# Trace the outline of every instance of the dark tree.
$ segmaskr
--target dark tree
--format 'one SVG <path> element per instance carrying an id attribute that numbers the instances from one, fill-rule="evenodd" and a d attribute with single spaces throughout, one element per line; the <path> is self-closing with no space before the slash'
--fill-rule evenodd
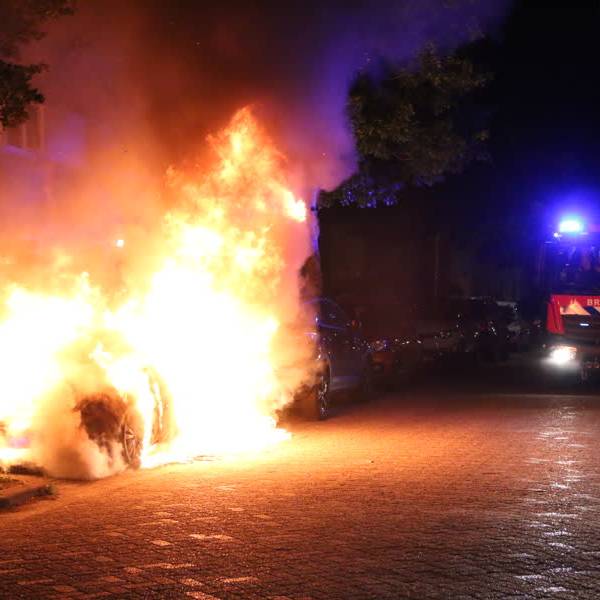
<path id="1" fill-rule="evenodd" d="M 21 46 L 30 42 L 42 39 L 45 35 L 42 28 L 49 20 L 73 13 L 74 0 L 0 0 L 0 125 L 4 128 L 16 126 L 25 121 L 29 117 L 28 109 L 32 104 L 45 102 L 43 94 L 33 86 L 32 78 L 47 67 L 43 64 L 19 64 L 19 50 Z"/>
<path id="2" fill-rule="evenodd" d="M 406 183 L 432 184 L 449 172 L 460 172 L 477 153 L 480 143 L 488 133 L 482 129 L 472 131 L 464 112 L 464 100 L 485 84 L 488 79 L 487 75 L 477 72 L 470 60 L 457 54 L 441 58 L 430 45 L 419 56 L 417 65 L 412 69 L 402 69 L 390 64 L 382 64 L 382 73 L 378 78 L 364 73 L 358 75 L 350 90 L 348 112 L 361 163 L 374 167 L 378 164 L 395 169 L 399 178 Z"/>
<path id="3" fill-rule="evenodd" d="M 359 159 L 359 170 L 336 191 L 322 194 L 322 205 L 341 204 L 375 205 L 395 203 L 399 191 L 407 185 L 431 185 L 442 180 L 447 173 L 460 173 L 471 160 L 485 156 L 484 143 L 487 137 L 484 114 L 472 101 L 476 92 L 484 87 L 490 77 L 477 69 L 468 57 L 467 48 L 446 57 L 441 56 L 430 45 L 419 55 L 415 65 L 403 68 L 383 61 L 378 72 L 358 73 L 350 89 L 347 109 Z"/>

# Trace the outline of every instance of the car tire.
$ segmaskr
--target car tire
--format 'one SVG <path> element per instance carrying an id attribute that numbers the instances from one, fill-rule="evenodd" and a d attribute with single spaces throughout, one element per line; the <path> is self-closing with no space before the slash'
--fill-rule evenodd
<path id="1" fill-rule="evenodd" d="M 125 413 L 121 427 L 121 440 L 123 457 L 126 463 L 130 468 L 137 469 L 141 466 L 141 462 L 143 446 L 143 426 L 139 417 L 133 410 L 130 409 Z"/>
<path id="2" fill-rule="evenodd" d="M 329 417 L 330 401 L 330 378 L 328 368 L 317 373 L 316 381 L 309 393 L 304 397 L 304 416 L 311 420 L 324 420 Z"/>

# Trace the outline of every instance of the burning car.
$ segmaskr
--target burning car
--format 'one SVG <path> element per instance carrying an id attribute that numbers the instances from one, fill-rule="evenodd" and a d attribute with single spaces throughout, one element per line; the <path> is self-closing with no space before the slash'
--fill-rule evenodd
<path id="1" fill-rule="evenodd" d="M 15 256 L 11 244 L 0 255 L 0 355 L 3 368 L 3 399 L 0 403 L 0 462 L 14 464 L 27 438 L 31 460 L 54 476 L 94 478 L 117 472 L 124 464 L 153 466 L 207 454 L 228 454 L 259 450 L 290 436 L 276 425 L 277 410 L 291 401 L 293 392 L 308 377 L 300 367 L 284 380 L 278 376 L 284 362 L 304 365 L 312 347 L 306 334 L 294 339 L 284 332 L 284 321 L 299 308 L 298 270 L 310 249 L 306 205 L 290 186 L 285 159 L 248 108 L 238 110 L 227 127 L 209 139 L 206 153 L 199 159 L 166 170 L 164 189 L 148 193 L 162 197 L 157 207 L 166 211 L 148 217 L 148 222 L 111 225 L 108 232 L 117 259 L 105 260 L 105 250 L 86 251 L 95 236 L 84 228 L 63 240 L 59 222 L 37 258 Z M 354 350 L 344 347 L 330 361 L 329 342 L 323 344 L 322 398 L 329 399 L 329 390 L 355 383 Z M 76 475 L 68 471 L 83 454 L 87 460 Z M 332 341 L 341 338 L 341 327 L 329 327 Z"/>
<path id="2" fill-rule="evenodd" d="M 138 373 L 137 381 L 143 385 L 134 391 L 119 390 L 107 381 L 97 377 L 97 368 L 90 356 L 85 365 L 78 365 L 77 370 L 80 374 L 87 370 L 88 383 L 79 389 L 76 382 L 66 382 L 56 390 L 56 397 L 63 398 L 62 412 L 54 413 L 53 406 L 48 406 L 49 413 L 48 418 L 71 422 L 79 439 L 89 439 L 97 448 L 98 453 L 105 458 L 107 464 L 135 468 L 140 468 L 144 450 L 173 440 L 176 429 L 173 419 L 172 402 L 164 384 L 152 369 L 144 369 Z M 49 435 L 39 425 L 22 428 L 0 421 L 0 460 L 9 458 L 9 463 L 35 465 L 36 452 L 30 451 L 39 445 Z"/>

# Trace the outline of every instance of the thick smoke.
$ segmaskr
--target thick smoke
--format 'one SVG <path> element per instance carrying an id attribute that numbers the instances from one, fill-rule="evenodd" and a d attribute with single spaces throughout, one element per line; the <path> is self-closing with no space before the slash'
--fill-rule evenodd
<path id="1" fill-rule="evenodd" d="M 184 154 L 199 141 L 198 133 L 213 130 L 216 122 L 223 124 L 240 105 L 255 104 L 262 110 L 271 132 L 277 132 L 302 187 L 333 186 L 354 167 L 353 143 L 346 124 L 345 103 L 349 83 L 358 70 L 371 68 L 381 56 L 408 63 L 427 43 L 433 43 L 445 51 L 492 30 L 506 10 L 509 0 L 349 0 L 308 1 L 300 3 L 227 1 L 210 5 L 189 0 L 171 2 L 143 2 L 144 11 L 130 3 L 132 15 L 146 13 L 146 18 L 138 23 L 141 54 L 137 55 L 137 68 L 149 90 L 150 114 L 162 143 L 168 146 L 170 154 Z"/>

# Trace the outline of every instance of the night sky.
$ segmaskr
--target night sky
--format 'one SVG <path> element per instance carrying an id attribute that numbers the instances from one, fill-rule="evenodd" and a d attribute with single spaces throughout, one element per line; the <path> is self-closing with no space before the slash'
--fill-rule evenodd
<path id="1" fill-rule="evenodd" d="M 598 187 L 600 183 L 600 131 L 598 49 L 598 34 L 600 30 L 600 3 L 592 1 L 572 3 L 551 3 L 530 0 L 516 2 L 497 40 L 482 45 L 477 58 L 489 66 L 495 78 L 486 95 L 492 114 L 490 147 L 491 161 L 454 181 L 451 187 L 474 186 L 473 194 L 481 199 L 472 198 L 475 214 L 483 212 L 495 218 L 534 220 L 527 226 L 548 228 L 561 212 L 578 207 L 589 210 L 598 202 Z"/>

